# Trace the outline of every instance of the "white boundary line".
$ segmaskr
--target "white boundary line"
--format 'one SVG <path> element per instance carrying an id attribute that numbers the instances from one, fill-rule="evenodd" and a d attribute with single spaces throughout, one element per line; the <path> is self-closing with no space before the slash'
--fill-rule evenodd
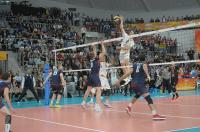
<path id="1" fill-rule="evenodd" d="M 45 120 L 34 118 L 28 117 L 17 115 L 12 115 L 15 117 L 26 119 L 38 121 L 46 123 L 58 125 L 70 127 L 81 129 L 92 131 L 99 132 L 106 132 L 102 130 L 93 129 L 79 126 L 67 124 L 55 122 Z M 174 118 L 190 119 L 195 120 L 200 120 L 200 118 L 190 117 L 179 116 L 167 115 L 162 115 L 164 116 Z M 176 105 L 183 106 L 187 106 L 185 107 L 189 106 L 192 107 L 190 106 L 199 107 L 195 105 L 189 105 L 173 104 L 166 104 L 154 103 L 157 105 L 169 105 L 178 106 Z M 142 115 L 146 115 L 150 116 L 153 114 L 141 112 L 131 112 L 134 114 Z M 114 110 L 112 109 L 108 110 L 108 109 L 104 111 L 112 112 L 125 113 L 125 111 L 119 110 Z M 71 105 L 62 106 L 65 108 L 77 106 L 81 105 L 79 104 L 69 104 Z M 127 102 L 129 101 L 113 101 L 113 103 Z M 175 129 L 170 131 L 165 131 L 167 132 L 171 132 L 176 131 Z M 187 131 L 187 129 L 197 128 L 199 127 L 193 127 L 191 128 L 186 128 Z M 177 129 L 178 132 L 178 130 L 184 130 L 185 130 L 185 129 Z M 140 102 L 144 103 L 143 101 Z"/>
<path id="2" fill-rule="evenodd" d="M 174 104 L 166 103 L 155 103 L 153 104 L 160 105 L 166 105 L 166 106 L 168 105 L 171 106 L 169 105 L 173 106 L 177 106 L 190 107 L 199 107 L 200 109 L 200 104 L 198 105 L 192 105 L 182 104 L 178 104 L 174 102 Z M 125 102 L 123 103 L 127 102 L 127 103 L 130 101 L 113 101 L 113 103 L 122 103 Z M 142 100 L 139 102 L 146 104 L 146 102 Z M 155 101 L 154 100 L 154 102 L 155 102 Z"/>
<path id="3" fill-rule="evenodd" d="M 198 118 L 194 117 L 190 117 L 178 116 L 170 115 L 166 114 L 168 115 L 163 115 L 163 116 L 175 118 L 191 119 L 196 120 L 200 120 L 200 116 L 199 118 L 197 117 Z M 118 112 L 123 113 L 121 112 L 125 113 L 125 109 L 124 111 L 121 110 L 107 109 L 104 111 L 109 111 Z M 153 115 L 149 113 L 138 112 L 133 112 L 131 113 L 142 115 Z M 73 106 L 67 106 L 65 107 L 64 105 L 64 108 L 73 107 Z M 120 101 L 118 101 L 113 102 L 116 103 L 120 103 Z M 121 101 L 122 102 L 127 102 L 125 101 Z M 171 104 L 167 104 L 165 105 L 169 105 Z M 174 106 L 176 105 L 175 103 Z M 143 101 L 142 103 L 144 103 Z M 159 103 L 158 105 L 160 105 Z M 73 105 L 75 106 L 77 105 Z"/>
<path id="4" fill-rule="evenodd" d="M 179 116 L 167 115 L 161 114 L 166 117 L 177 118 L 189 119 L 196 120 L 200 120 L 200 118 L 190 117 Z M 149 113 L 139 112 L 132 112 L 133 114 L 144 115 L 152 116 L 153 115 Z M 105 111 L 115 112 L 122 113 L 126 113 L 124 109 L 124 111 L 120 110 L 107 110 Z"/>
<path id="5" fill-rule="evenodd" d="M 159 103 L 155 103 L 153 104 L 160 105 L 174 105 L 183 106 L 188 107 L 186 106 L 195 107 L 200 107 L 200 105 L 194 105 L 180 104 L 175 104 L 175 101 L 174 104 L 169 104 L 163 103 L 165 104 Z M 36 107 L 19 108 L 16 108 L 16 110 L 27 109 L 34 109 L 45 108 L 49 108 L 49 106 L 38 106 Z M 61 107 L 64 108 L 76 106 L 80 106 L 82 104 L 80 103 L 78 104 L 65 104 Z M 113 103 L 117 103 L 126 102 L 128 103 L 132 98 L 132 97 L 128 98 L 125 98 L 128 100 L 110 101 Z M 171 99 L 170 97 L 162 96 L 164 97 L 153 98 L 153 100 L 166 99 Z M 199 95 L 190 95 L 186 96 L 182 96 L 179 98 L 184 97 L 189 97 L 193 96 L 200 97 Z M 145 103 L 142 98 L 142 101 L 140 98 L 141 103 Z"/>
<path id="6" fill-rule="evenodd" d="M 170 115 L 165 115 L 163 116 L 178 118 L 184 118 L 191 119 L 200 120 L 200 116 L 199 118 L 189 117 L 176 116 Z M 22 116 L 14 115 L 15 116 L 20 118 L 21 117 L 22 118 L 36 120 L 44 122 L 45 122 L 47 121 L 43 120 L 32 118 Z M 75 105 L 71 105 L 63 106 L 63 108 L 71 108 L 75 106 L 80 106 L 80 108 L 81 108 L 80 104 L 73 104 Z M 149 113 L 136 112 L 131 112 L 133 113 L 143 115 L 153 115 Z M 106 111 L 121 112 L 121 113 L 124 112 L 126 111 L 119 110 L 115 110 L 111 109 L 109 110 L 107 109 Z M 154 103 L 157 105 L 172 105 L 170 104 L 164 104 Z M 114 101 L 114 103 L 127 102 L 125 101 Z M 190 106 L 194 106 L 197 107 L 194 105 L 179 105 L 182 106 L 187 106 L 185 107 L 189 106 L 192 107 Z M 171 104 L 175 106 L 178 104 Z M 50 123 L 48 120 L 47 123 L 49 122 Z M 143 101 L 142 103 L 144 103 Z M 67 123 L 66 125 L 68 125 Z M 70 124 L 69 126 L 71 126 Z"/>
<path id="7" fill-rule="evenodd" d="M 40 119 L 34 118 L 24 116 L 16 115 L 12 115 L 15 117 L 25 119 L 37 121 L 51 124 L 57 125 L 70 127 L 80 129 L 91 131 L 98 132 L 104 132 L 106 131 L 94 129 L 90 128 L 84 127 L 73 125 L 61 123 L 49 121 Z M 190 117 L 179 116 L 167 115 L 162 115 L 164 116 L 174 118 L 190 119 L 195 120 L 200 120 L 200 118 Z M 181 106 L 183 106 L 188 107 L 186 106 L 193 107 L 200 107 L 200 106 L 196 105 L 190 105 L 174 104 L 166 104 L 154 103 L 157 105 L 167 105 L 178 106 L 176 105 Z M 200 128 L 198 127 L 190 127 L 192 128 L 178 129 L 177 129 L 166 131 L 164 132 L 171 132 L 185 130 L 195 128 Z M 125 111 L 119 110 L 108 109 L 104 111 L 112 112 L 125 113 Z M 132 113 L 140 115 L 146 115 L 150 116 L 153 114 L 141 112 L 132 112 Z M 72 104 L 63 106 L 65 108 L 77 106 L 81 105 L 79 104 Z M 113 101 L 113 103 L 127 102 L 129 101 Z M 141 103 L 145 103 L 144 101 L 140 101 Z M 45 108 L 47 107 L 43 107 L 41 108 Z M 194 96 L 196 96 L 195 94 Z"/>
<path id="8" fill-rule="evenodd" d="M 160 105 L 167 105 L 176 106 L 189 107 L 196 107 L 200 108 L 200 105 L 194 105 L 180 104 L 174 104 L 176 103 L 172 104 L 168 104 L 162 103 L 164 104 L 160 103 L 155 103 L 153 104 Z"/>
<path id="9" fill-rule="evenodd" d="M 103 130 L 94 129 L 90 128 L 84 127 L 73 125 L 61 123 L 49 121 L 47 120 L 45 120 L 34 118 L 24 116 L 16 115 L 12 115 L 15 117 L 25 119 L 37 121 L 41 122 L 46 123 L 57 125 L 70 127 L 79 129 L 91 131 L 98 132 L 106 132 Z"/>

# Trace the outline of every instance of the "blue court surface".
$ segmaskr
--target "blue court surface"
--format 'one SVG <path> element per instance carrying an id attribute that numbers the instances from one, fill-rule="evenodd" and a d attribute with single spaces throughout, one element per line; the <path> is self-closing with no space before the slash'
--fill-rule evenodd
<path id="1" fill-rule="evenodd" d="M 174 130 L 170 132 L 200 132 L 200 125 L 199 127 L 189 128 L 178 130 Z"/>
<path id="2" fill-rule="evenodd" d="M 18 103 L 14 102 L 13 103 L 14 108 L 25 108 L 40 107 L 44 107 L 45 105 L 44 100 L 42 100 L 38 103 L 35 101 L 30 101 L 22 102 Z M 61 104 L 64 105 L 74 105 L 81 104 L 82 100 L 82 97 L 74 97 L 72 98 L 65 98 L 61 99 Z M 115 95 L 114 95 L 110 97 L 110 100 L 114 102 L 121 101 L 131 101 L 129 100 L 133 97 L 131 96 Z M 182 91 L 178 93 L 181 95 L 179 96 L 185 96 L 200 95 L 200 93 L 196 91 Z M 154 98 L 165 98 L 172 97 L 168 94 L 152 94 L 150 95 Z"/>

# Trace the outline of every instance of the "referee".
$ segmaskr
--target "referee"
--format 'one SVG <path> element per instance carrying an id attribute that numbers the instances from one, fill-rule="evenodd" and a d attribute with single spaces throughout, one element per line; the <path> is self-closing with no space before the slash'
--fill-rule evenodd
<path id="1" fill-rule="evenodd" d="M 165 67 L 162 74 L 163 80 L 163 93 L 165 93 L 166 88 L 169 94 L 170 92 L 171 94 L 171 73 L 169 67 Z"/>
<path id="2" fill-rule="evenodd" d="M 34 77 L 31 73 L 31 70 L 28 70 L 26 75 L 24 76 L 22 80 L 21 87 L 23 89 L 22 93 L 17 101 L 18 102 L 20 102 L 22 98 L 26 95 L 27 90 L 30 90 L 33 94 L 37 101 L 38 103 L 39 101 L 39 100 L 38 96 L 35 91 L 34 87 L 36 86 L 36 82 Z"/>

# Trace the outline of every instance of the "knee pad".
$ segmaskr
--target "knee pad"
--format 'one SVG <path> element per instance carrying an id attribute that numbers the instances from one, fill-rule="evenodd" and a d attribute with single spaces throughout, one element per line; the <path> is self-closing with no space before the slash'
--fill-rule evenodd
<path id="1" fill-rule="evenodd" d="M 145 99 L 148 103 L 149 104 L 153 104 L 153 101 L 150 95 L 149 95 L 145 97 Z"/>
<path id="2" fill-rule="evenodd" d="M 141 95 L 135 95 L 134 98 L 138 99 L 140 96 Z"/>
<path id="3" fill-rule="evenodd" d="M 11 124 L 11 115 L 6 115 L 5 120 L 5 124 Z"/>

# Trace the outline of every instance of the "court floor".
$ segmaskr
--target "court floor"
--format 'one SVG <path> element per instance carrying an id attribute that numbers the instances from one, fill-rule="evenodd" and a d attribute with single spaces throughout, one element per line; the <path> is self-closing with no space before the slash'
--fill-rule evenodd
<path id="1" fill-rule="evenodd" d="M 64 99 L 63 101 L 65 105 L 61 109 L 55 108 L 54 109 L 43 106 L 42 101 L 40 104 L 28 103 L 14 104 L 15 107 L 18 108 L 13 116 L 12 125 L 12 131 L 15 132 L 80 132 L 143 132 L 200 132 L 200 96 L 191 94 L 192 95 L 182 96 L 176 101 L 172 102 L 170 98 L 166 96 L 161 98 L 160 97 L 154 98 L 154 102 L 156 105 L 159 114 L 162 114 L 168 118 L 164 121 L 153 121 L 152 118 L 151 113 L 148 108 L 145 101 L 142 99 L 137 102 L 133 107 L 133 117 L 128 116 L 124 110 L 126 107 L 130 98 L 122 96 L 116 100 L 113 96 L 112 101 L 113 108 L 105 108 L 103 112 L 94 112 L 92 105 L 86 110 L 82 109 L 79 104 L 81 102 L 81 98 L 69 99 Z M 0 115 L 0 132 L 4 129 L 4 119 L 2 115 Z"/>

